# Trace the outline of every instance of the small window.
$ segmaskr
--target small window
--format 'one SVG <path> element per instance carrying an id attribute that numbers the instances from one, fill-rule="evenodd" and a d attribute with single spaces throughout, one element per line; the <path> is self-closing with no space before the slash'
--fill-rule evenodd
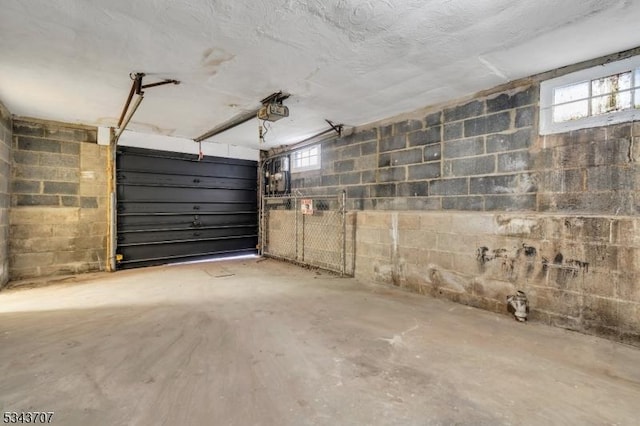
<path id="1" fill-rule="evenodd" d="M 549 134 L 612 124 L 640 119 L 640 56 L 623 60 L 584 70 L 546 81 L 541 83 L 540 116 L 540 134 Z"/>
<path id="2" fill-rule="evenodd" d="M 321 149 L 320 145 L 315 145 L 295 151 L 292 156 L 292 172 L 299 172 L 320 169 L 321 155 Z"/>

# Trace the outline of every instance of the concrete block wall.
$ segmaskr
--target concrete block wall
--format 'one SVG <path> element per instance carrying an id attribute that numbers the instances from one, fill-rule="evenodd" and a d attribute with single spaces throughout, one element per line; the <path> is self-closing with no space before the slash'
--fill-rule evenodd
<path id="1" fill-rule="evenodd" d="M 640 255 L 632 237 L 618 234 L 619 228 L 634 236 L 640 211 L 639 174 L 640 124 L 632 122 L 541 137 L 538 132 L 539 86 L 541 76 L 485 92 L 477 97 L 387 120 L 370 128 L 322 143 L 322 169 L 292 175 L 292 188 L 312 196 L 336 194 L 346 189 L 349 210 L 356 213 L 355 275 L 360 277 L 398 285 L 424 293 L 441 295 L 460 302 L 506 313 L 505 295 L 518 289 L 531 290 L 534 318 L 553 324 L 640 345 L 639 294 Z M 523 223 L 549 232 L 497 232 L 495 227 L 507 216 L 515 230 Z M 398 214 L 399 225 L 406 222 L 418 227 L 390 238 L 393 213 Z M 512 280 L 501 276 L 502 268 L 534 270 L 534 276 L 516 274 Z M 536 250 L 535 260 L 520 254 L 529 247 Z M 484 265 L 478 265 L 478 254 L 485 250 Z M 440 232 L 427 232 L 430 226 L 438 228 Z"/>
<path id="2" fill-rule="evenodd" d="M 10 276 L 15 280 L 52 275 L 61 275 L 103 270 L 105 266 L 108 216 L 107 179 L 107 147 L 96 145 L 97 128 L 25 119 L 13 119 L 12 186 L 10 220 Z"/>
<path id="3" fill-rule="evenodd" d="M 6 107 L 0 101 L 0 289 L 9 281 L 9 256 L 8 252 L 9 236 L 9 215 L 10 193 L 11 167 L 12 122 L 12 118 L 10 113 Z"/>
<path id="4" fill-rule="evenodd" d="M 640 265 L 640 218 L 512 213 L 360 211 L 357 215 L 356 262 L 356 277 L 362 280 L 393 284 L 415 292 L 441 297 L 488 310 L 504 313 L 506 296 L 518 290 L 525 290 L 530 302 L 532 319 L 574 330 L 603 336 L 640 346 L 640 288 L 637 284 Z"/>

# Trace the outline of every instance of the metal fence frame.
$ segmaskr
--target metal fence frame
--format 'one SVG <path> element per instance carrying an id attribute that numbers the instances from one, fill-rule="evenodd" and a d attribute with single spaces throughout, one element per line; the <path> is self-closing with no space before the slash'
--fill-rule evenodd
<path id="1" fill-rule="evenodd" d="M 346 193 L 343 191 L 337 195 L 308 195 L 300 193 L 275 196 L 262 196 L 260 212 L 260 255 L 288 261 L 301 265 L 315 267 L 339 273 L 342 277 L 346 275 L 346 264 L 347 260 L 346 247 L 347 233 L 346 224 Z M 338 237 L 334 244 L 336 251 L 340 251 L 339 262 L 329 263 L 315 261 L 305 256 L 305 244 L 312 232 L 308 223 L 307 215 L 303 214 L 301 208 L 301 202 L 305 199 L 312 199 L 314 206 L 314 216 L 325 215 L 330 212 L 326 220 L 337 219 Z M 293 228 L 294 250 L 288 253 L 278 253 L 269 243 L 269 231 L 270 215 L 273 210 L 283 210 L 292 211 L 295 218 Z M 336 229 L 335 223 L 325 223 L 327 231 L 330 225 Z"/>

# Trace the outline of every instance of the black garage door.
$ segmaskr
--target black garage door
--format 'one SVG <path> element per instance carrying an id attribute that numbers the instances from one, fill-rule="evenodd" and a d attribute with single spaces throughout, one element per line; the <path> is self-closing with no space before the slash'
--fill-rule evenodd
<path id="1" fill-rule="evenodd" d="M 146 266 L 225 255 L 248 254 L 256 253 L 257 237 L 257 162 L 206 156 L 200 162 L 195 155 L 125 147 L 118 147 L 116 161 L 117 177 L 117 247 L 118 269 Z"/>

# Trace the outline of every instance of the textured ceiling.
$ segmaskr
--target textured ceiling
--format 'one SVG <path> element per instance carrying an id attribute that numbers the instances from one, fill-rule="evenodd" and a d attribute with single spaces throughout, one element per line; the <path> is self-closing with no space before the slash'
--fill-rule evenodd
<path id="1" fill-rule="evenodd" d="M 518 78 L 640 45 L 640 2 L 616 0 L 391 0 L 369 1 L 341 0 L 258 0 L 247 2 L 228 0 L 146 0 L 3 0 L 0 18 L 0 98 L 14 114 L 55 120 L 115 126 L 131 84 L 129 72 L 146 72 L 145 85 L 167 77 L 182 80 L 182 84 L 147 89 L 145 98 L 130 126 L 132 130 L 192 138 L 246 110 L 259 106 L 259 100 L 278 89 L 293 94 L 285 103 L 290 109 L 290 117 L 273 124 L 265 137 L 267 147 L 297 141 L 325 129 L 324 118 L 351 125 L 360 125 L 472 93 Z M 258 148 L 257 119 L 210 140 Z"/>

